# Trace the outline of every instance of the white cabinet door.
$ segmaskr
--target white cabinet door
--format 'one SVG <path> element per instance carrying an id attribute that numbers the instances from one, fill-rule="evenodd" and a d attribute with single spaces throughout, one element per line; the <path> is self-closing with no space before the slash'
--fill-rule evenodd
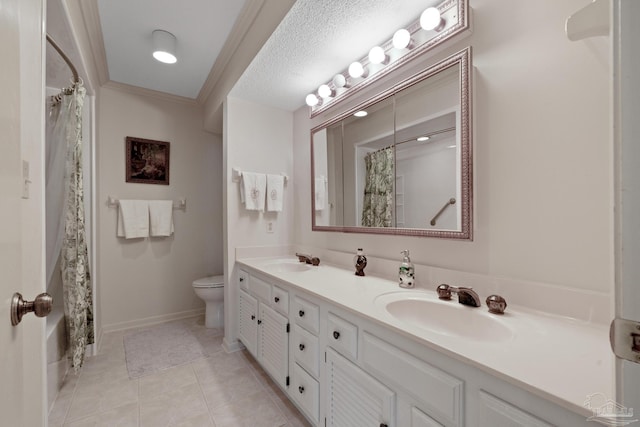
<path id="1" fill-rule="evenodd" d="M 257 357 L 258 329 L 258 303 L 256 298 L 241 290 L 239 290 L 239 329 L 238 336 L 249 352 L 255 357 Z"/>
<path id="2" fill-rule="evenodd" d="M 288 319 L 283 316 L 267 305 L 259 303 L 259 342 L 258 359 L 264 368 L 272 377 L 275 381 L 285 388 L 288 374 Z"/>
<path id="3" fill-rule="evenodd" d="M 326 425 L 330 427 L 376 427 L 380 426 L 395 427 L 395 393 L 351 362 L 331 349 L 327 348 L 326 359 L 326 378 L 327 388 Z"/>

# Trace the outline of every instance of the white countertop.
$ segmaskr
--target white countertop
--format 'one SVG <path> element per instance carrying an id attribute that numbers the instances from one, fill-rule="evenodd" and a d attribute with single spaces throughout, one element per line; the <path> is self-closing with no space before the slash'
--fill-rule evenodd
<path id="1" fill-rule="evenodd" d="M 460 305 L 455 301 L 441 302 L 445 304 L 455 304 L 461 310 L 473 310 L 477 315 L 490 317 L 491 322 L 498 323 L 511 333 L 499 340 L 466 339 L 422 328 L 398 319 L 388 313 L 384 306 L 385 294 L 403 292 L 410 296 L 417 293 L 439 304 L 435 290 L 415 289 L 400 289 L 396 282 L 371 276 L 360 277 L 345 269 L 325 264 L 303 271 L 291 272 L 276 268 L 279 262 L 297 263 L 297 258 L 239 258 L 239 264 L 356 313 L 451 357 L 486 371 L 499 378 L 538 395 L 575 412 L 588 416 L 593 414 L 584 404 L 590 394 L 600 393 L 613 398 L 614 384 L 614 358 L 609 345 L 608 328 L 604 325 L 585 322 L 539 312 L 522 307 L 509 305 L 503 316 L 489 314 L 483 302 L 487 295 L 480 295 L 483 305 L 479 309 Z"/>

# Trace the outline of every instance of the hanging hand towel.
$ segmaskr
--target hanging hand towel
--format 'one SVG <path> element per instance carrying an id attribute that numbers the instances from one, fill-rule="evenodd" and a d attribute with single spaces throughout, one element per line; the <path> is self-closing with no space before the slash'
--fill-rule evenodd
<path id="1" fill-rule="evenodd" d="M 244 192 L 244 202 L 246 210 L 251 210 L 264 211 L 265 201 L 266 175 L 257 173 L 243 172 L 242 175 L 242 188 Z"/>
<path id="2" fill-rule="evenodd" d="M 325 179 L 324 176 L 320 176 L 315 179 L 315 210 L 318 211 L 325 209 L 326 189 Z"/>
<path id="3" fill-rule="evenodd" d="M 283 207 L 284 183 L 284 175 L 274 175 L 268 174 L 266 180 L 267 178 L 267 211 L 276 212 L 282 211 Z"/>
<path id="4" fill-rule="evenodd" d="M 143 200 L 119 200 L 119 207 L 118 225 L 117 236 L 120 237 L 124 237 L 127 239 L 149 237 L 149 206 L 147 201 Z"/>
<path id="5" fill-rule="evenodd" d="M 174 231 L 172 214 L 173 215 L 173 200 L 149 200 L 150 235 L 156 237 L 166 237 L 171 235 Z"/>

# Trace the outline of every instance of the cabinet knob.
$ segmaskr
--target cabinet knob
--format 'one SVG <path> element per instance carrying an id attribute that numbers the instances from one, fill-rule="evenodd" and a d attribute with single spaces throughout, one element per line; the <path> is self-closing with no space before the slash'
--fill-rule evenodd
<path id="1" fill-rule="evenodd" d="M 243 276 L 242 278 L 241 276 L 239 279 L 240 282 L 243 282 L 244 280 Z"/>
<path id="2" fill-rule="evenodd" d="M 257 322 L 257 323 L 259 326 L 262 322 L 263 321 L 259 319 Z"/>
<path id="3" fill-rule="evenodd" d="M 300 351 L 304 351 L 305 347 L 305 345 L 301 343 L 299 346 Z"/>
<path id="4" fill-rule="evenodd" d="M 381 427 L 387 427 L 389 426 L 385 423 L 381 423 L 380 426 Z"/>
<path id="5" fill-rule="evenodd" d="M 255 320 L 256 316 L 255 315 L 251 315 L 251 320 Z"/>
<path id="6" fill-rule="evenodd" d="M 298 389 L 300 394 L 304 393 L 304 388 L 303 386 L 299 386 Z"/>
<path id="7" fill-rule="evenodd" d="M 298 314 L 299 314 L 299 317 L 304 317 L 305 313 L 303 310 L 300 310 Z"/>
<path id="8" fill-rule="evenodd" d="M 334 339 L 338 340 L 340 336 L 340 333 L 338 331 L 334 331 L 333 334 Z"/>
<path id="9" fill-rule="evenodd" d="M 278 303 L 280 299 L 280 298 L 276 296 L 274 299 L 275 302 Z"/>

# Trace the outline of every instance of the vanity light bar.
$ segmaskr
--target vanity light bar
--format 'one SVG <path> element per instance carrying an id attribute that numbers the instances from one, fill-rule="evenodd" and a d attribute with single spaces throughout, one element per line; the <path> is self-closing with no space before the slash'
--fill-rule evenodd
<path id="1" fill-rule="evenodd" d="M 437 6 L 430 7 L 423 11 L 419 17 L 407 27 L 399 29 L 385 44 L 372 47 L 367 56 L 351 63 L 348 68 L 335 75 L 330 82 L 320 85 L 316 92 L 307 95 L 305 101 L 311 110 L 311 118 L 327 108 L 335 101 L 355 92 L 378 79 L 418 54 L 429 49 L 439 43 L 469 28 L 468 17 L 468 0 L 445 0 Z"/>

